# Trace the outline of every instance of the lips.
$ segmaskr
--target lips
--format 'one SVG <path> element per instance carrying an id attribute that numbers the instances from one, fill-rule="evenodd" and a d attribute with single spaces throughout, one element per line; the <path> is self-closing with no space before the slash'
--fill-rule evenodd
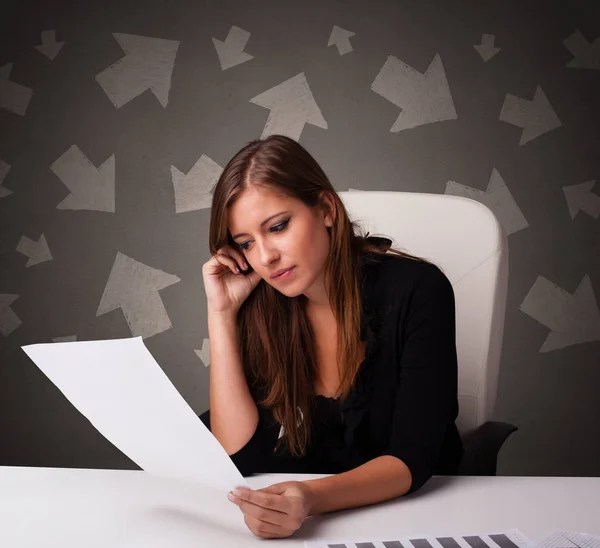
<path id="1" fill-rule="evenodd" d="M 290 267 L 290 268 L 279 270 L 272 275 L 271 278 L 274 279 L 279 279 L 279 277 L 285 274 L 293 269 L 295 267 Z"/>

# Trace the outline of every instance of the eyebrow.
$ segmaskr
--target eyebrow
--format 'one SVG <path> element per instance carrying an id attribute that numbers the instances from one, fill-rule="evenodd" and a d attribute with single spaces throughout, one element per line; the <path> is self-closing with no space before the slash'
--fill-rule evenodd
<path id="1" fill-rule="evenodd" d="M 273 215 L 267 218 L 263 221 L 262 222 L 260 226 L 261 228 L 271 220 L 279 215 L 281 215 L 287 213 L 291 213 L 288 211 L 284 211 Z M 231 237 L 233 238 L 234 240 L 241 236 L 245 235 L 249 235 L 246 233 L 239 233 Z"/>

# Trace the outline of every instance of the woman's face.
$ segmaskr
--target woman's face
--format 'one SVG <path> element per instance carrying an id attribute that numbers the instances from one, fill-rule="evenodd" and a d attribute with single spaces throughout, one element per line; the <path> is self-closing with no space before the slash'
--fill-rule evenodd
<path id="1" fill-rule="evenodd" d="M 306 206 L 302 201 L 278 194 L 261 186 L 251 186 L 243 192 L 229 209 L 228 220 L 228 229 L 249 264 L 266 282 L 285 295 L 291 297 L 304 293 L 309 299 L 311 293 L 320 299 L 324 286 L 324 268 L 330 247 L 330 238 L 327 227 L 332 225 L 331 214 L 320 209 L 314 210 Z M 294 267 L 288 274 L 279 279 L 271 276 L 280 269 L 285 269 Z M 333 200 L 325 192 L 323 198 L 334 209 Z"/>

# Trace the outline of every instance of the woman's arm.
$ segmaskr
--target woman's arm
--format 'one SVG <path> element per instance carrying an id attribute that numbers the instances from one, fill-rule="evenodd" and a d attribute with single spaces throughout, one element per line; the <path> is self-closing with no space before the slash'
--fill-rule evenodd
<path id="1" fill-rule="evenodd" d="M 309 515 L 314 515 L 344 509 L 369 505 L 398 497 L 404 494 L 409 490 L 412 480 L 410 470 L 402 461 L 395 457 L 386 455 L 375 458 L 356 468 L 346 472 L 324 478 L 309 480 L 302 482 L 309 488 L 310 496 L 310 510 Z"/>
<path id="2" fill-rule="evenodd" d="M 210 430 L 229 455 L 237 452 L 249 442 L 257 428 L 259 420 L 258 410 L 250 392 L 241 361 L 239 347 L 239 329 L 237 325 L 237 313 L 227 313 L 215 312 L 208 309 L 208 323 L 210 354 Z"/>

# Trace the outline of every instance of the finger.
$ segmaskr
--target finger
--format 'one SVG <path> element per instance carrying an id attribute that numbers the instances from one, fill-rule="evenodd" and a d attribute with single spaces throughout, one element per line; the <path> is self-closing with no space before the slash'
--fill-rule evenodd
<path id="1" fill-rule="evenodd" d="M 245 523 L 255 535 L 265 538 L 279 538 L 286 535 L 287 530 L 280 526 L 259 520 L 251 515 L 246 514 L 244 518 Z"/>
<path id="2" fill-rule="evenodd" d="M 230 249 L 233 255 L 240 266 L 244 270 L 248 268 L 248 265 L 244 255 L 242 251 L 239 249 L 235 247 L 228 246 L 228 249 Z"/>
<path id="3" fill-rule="evenodd" d="M 240 269 L 247 270 L 248 266 L 244 256 L 241 252 L 232 247 L 228 245 L 221 248 L 216 252 L 219 254 L 231 258 L 237 265 Z"/>
<path id="4" fill-rule="evenodd" d="M 285 490 L 288 486 L 289 482 L 285 482 L 281 483 L 277 483 L 260 489 L 258 491 L 265 493 L 272 494 L 281 495 Z"/>
<path id="5" fill-rule="evenodd" d="M 286 525 L 289 518 L 287 514 L 259 506 L 249 502 L 240 500 L 237 504 L 244 515 L 249 516 L 259 521 L 282 527 Z"/>
<path id="6" fill-rule="evenodd" d="M 239 272 L 239 268 L 235 260 L 226 254 L 222 252 L 218 252 L 212 257 L 215 261 L 224 266 L 229 268 L 232 272 L 237 273 L 236 270 L 237 268 Z"/>
<path id="7" fill-rule="evenodd" d="M 239 494 L 232 493 L 237 500 L 238 498 L 240 502 L 245 502 L 267 509 L 286 514 L 287 501 L 285 496 L 266 493 L 260 491 L 242 488 L 235 489 Z"/>

